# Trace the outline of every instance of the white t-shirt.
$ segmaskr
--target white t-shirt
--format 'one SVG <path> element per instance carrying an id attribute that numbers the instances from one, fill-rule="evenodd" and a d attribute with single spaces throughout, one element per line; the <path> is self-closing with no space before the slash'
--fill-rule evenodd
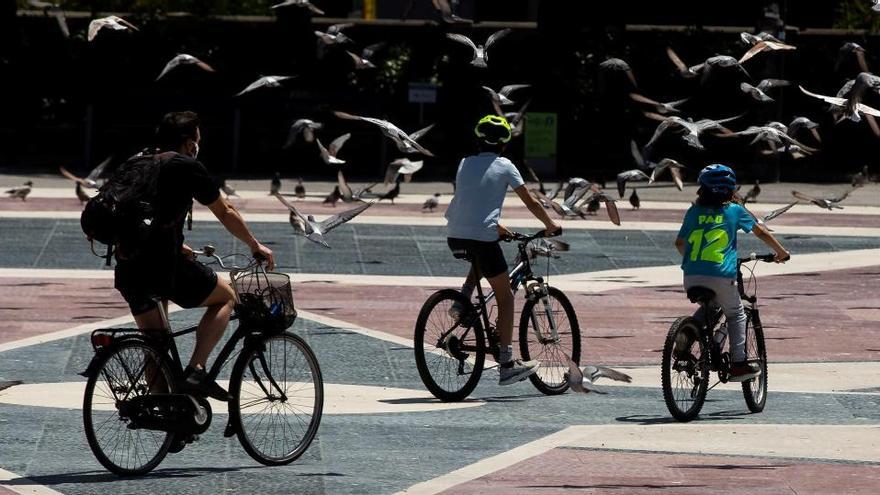
<path id="1" fill-rule="evenodd" d="M 485 152 L 462 159 L 456 175 L 456 192 L 444 216 L 448 219 L 447 237 L 485 241 L 498 241 L 497 227 L 508 186 L 513 189 L 525 184 L 522 177 L 511 161 L 494 153 Z"/>

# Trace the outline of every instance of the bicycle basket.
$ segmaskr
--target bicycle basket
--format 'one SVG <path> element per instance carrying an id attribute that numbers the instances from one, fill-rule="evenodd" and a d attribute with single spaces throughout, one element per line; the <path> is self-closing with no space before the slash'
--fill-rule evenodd
<path id="1" fill-rule="evenodd" d="M 260 266 L 232 277 L 232 284 L 239 301 L 236 307 L 236 311 L 242 324 L 260 329 L 272 331 L 282 331 L 292 326 L 297 316 L 293 301 L 292 290 L 289 276 L 281 273 L 265 272 Z"/>

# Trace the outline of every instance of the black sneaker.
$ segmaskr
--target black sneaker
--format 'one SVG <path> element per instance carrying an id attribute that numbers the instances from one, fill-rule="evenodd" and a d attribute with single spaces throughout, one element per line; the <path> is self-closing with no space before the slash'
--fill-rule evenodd
<path id="1" fill-rule="evenodd" d="M 731 363 L 729 369 L 729 381 L 738 382 L 747 381 L 761 374 L 761 369 L 757 362 L 743 361 L 741 362 Z"/>
<path id="2" fill-rule="evenodd" d="M 183 450 L 186 445 L 193 442 L 197 441 L 199 438 L 199 436 L 195 434 L 181 433 L 175 433 L 173 437 L 171 445 L 169 448 L 168 453 L 178 453 Z"/>
<path id="3" fill-rule="evenodd" d="M 188 365 L 184 372 L 185 379 L 183 385 L 183 392 L 193 392 L 203 396 L 207 396 L 219 401 L 225 402 L 231 400 L 230 394 L 213 380 L 208 379 L 207 372 L 203 369 L 198 369 Z"/>

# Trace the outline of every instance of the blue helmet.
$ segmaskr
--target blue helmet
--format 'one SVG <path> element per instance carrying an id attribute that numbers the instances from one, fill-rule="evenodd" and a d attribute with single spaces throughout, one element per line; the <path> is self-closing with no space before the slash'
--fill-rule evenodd
<path id="1" fill-rule="evenodd" d="M 714 193 L 724 193 L 733 191 L 736 187 L 736 177 L 735 173 L 730 167 L 719 164 L 713 164 L 704 168 L 700 173 L 698 177 L 698 181 L 701 186 Z"/>

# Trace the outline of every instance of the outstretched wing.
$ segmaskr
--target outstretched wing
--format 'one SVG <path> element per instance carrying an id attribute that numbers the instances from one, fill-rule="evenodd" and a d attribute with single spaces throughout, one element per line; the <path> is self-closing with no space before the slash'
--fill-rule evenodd
<path id="1" fill-rule="evenodd" d="M 495 32 L 487 39 L 485 46 L 486 51 L 494 44 L 502 38 L 509 34 L 512 30 L 510 28 L 506 28 Z"/>
<path id="2" fill-rule="evenodd" d="M 847 100 L 844 98 L 827 96 L 814 93 L 807 90 L 802 86 L 799 86 L 800 90 L 805 94 L 812 97 L 823 100 L 827 103 L 837 106 L 844 106 Z"/>
<path id="3" fill-rule="evenodd" d="M 614 199 L 602 194 L 600 199 L 603 199 L 609 218 L 614 225 L 620 226 L 621 222 L 619 212 Z"/>
<path id="4" fill-rule="evenodd" d="M 113 156 L 111 155 L 103 161 L 90 172 L 86 178 L 86 180 L 96 181 L 102 174 L 106 168 L 112 160 Z"/>
<path id="5" fill-rule="evenodd" d="M 296 209 L 294 205 L 289 202 L 280 194 L 276 193 L 274 196 L 284 205 L 295 215 L 299 218 L 305 223 L 307 223 L 305 217 Z"/>
<path id="6" fill-rule="evenodd" d="M 786 212 L 799 203 L 798 200 L 780 208 L 774 210 L 762 217 L 762 222 L 768 222 Z"/>
<path id="7" fill-rule="evenodd" d="M 84 183 L 83 179 L 80 178 L 76 176 L 67 170 L 62 166 L 59 166 L 59 172 L 65 177 L 69 179 L 78 183 L 82 184 Z"/>
<path id="8" fill-rule="evenodd" d="M 412 133 L 408 136 L 414 141 L 417 141 L 433 128 L 436 124 L 433 124 Z"/>
<path id="9" fill-rule="evenodd" d="M 325 234 L 342 224 L 347 222 L 361 213 L 374 204 L 373 201 L 369 203 L 365 203 L 354 208 L 341 212 L 326 219 L 320 223 L 320 230 Z"/>
<path id="10" fill-rule="evenodd" d="M 347 182 L 345 178 L 341 168 L 337 171 L 337 177 L 339 188 L 340 193 L 344 201 L 351 201 L 353 198 L 352 191 Z"/>
<path id="11" fill-rule="evenodd" d="M 351 134 L 349 132 L 338 137 L 331 142 L 328 150 L 331 155 L 336 156 L 339 151 L 346 141 L 350 138 Z"/>
<path id="12" fill-rule="evenodd" d="M 477 47 L 471 39 L 466 36 L 456 33 L 447 33 L 446 36 L 449 39 L 468 46 L 476 53 L 477 51 Z"/>

